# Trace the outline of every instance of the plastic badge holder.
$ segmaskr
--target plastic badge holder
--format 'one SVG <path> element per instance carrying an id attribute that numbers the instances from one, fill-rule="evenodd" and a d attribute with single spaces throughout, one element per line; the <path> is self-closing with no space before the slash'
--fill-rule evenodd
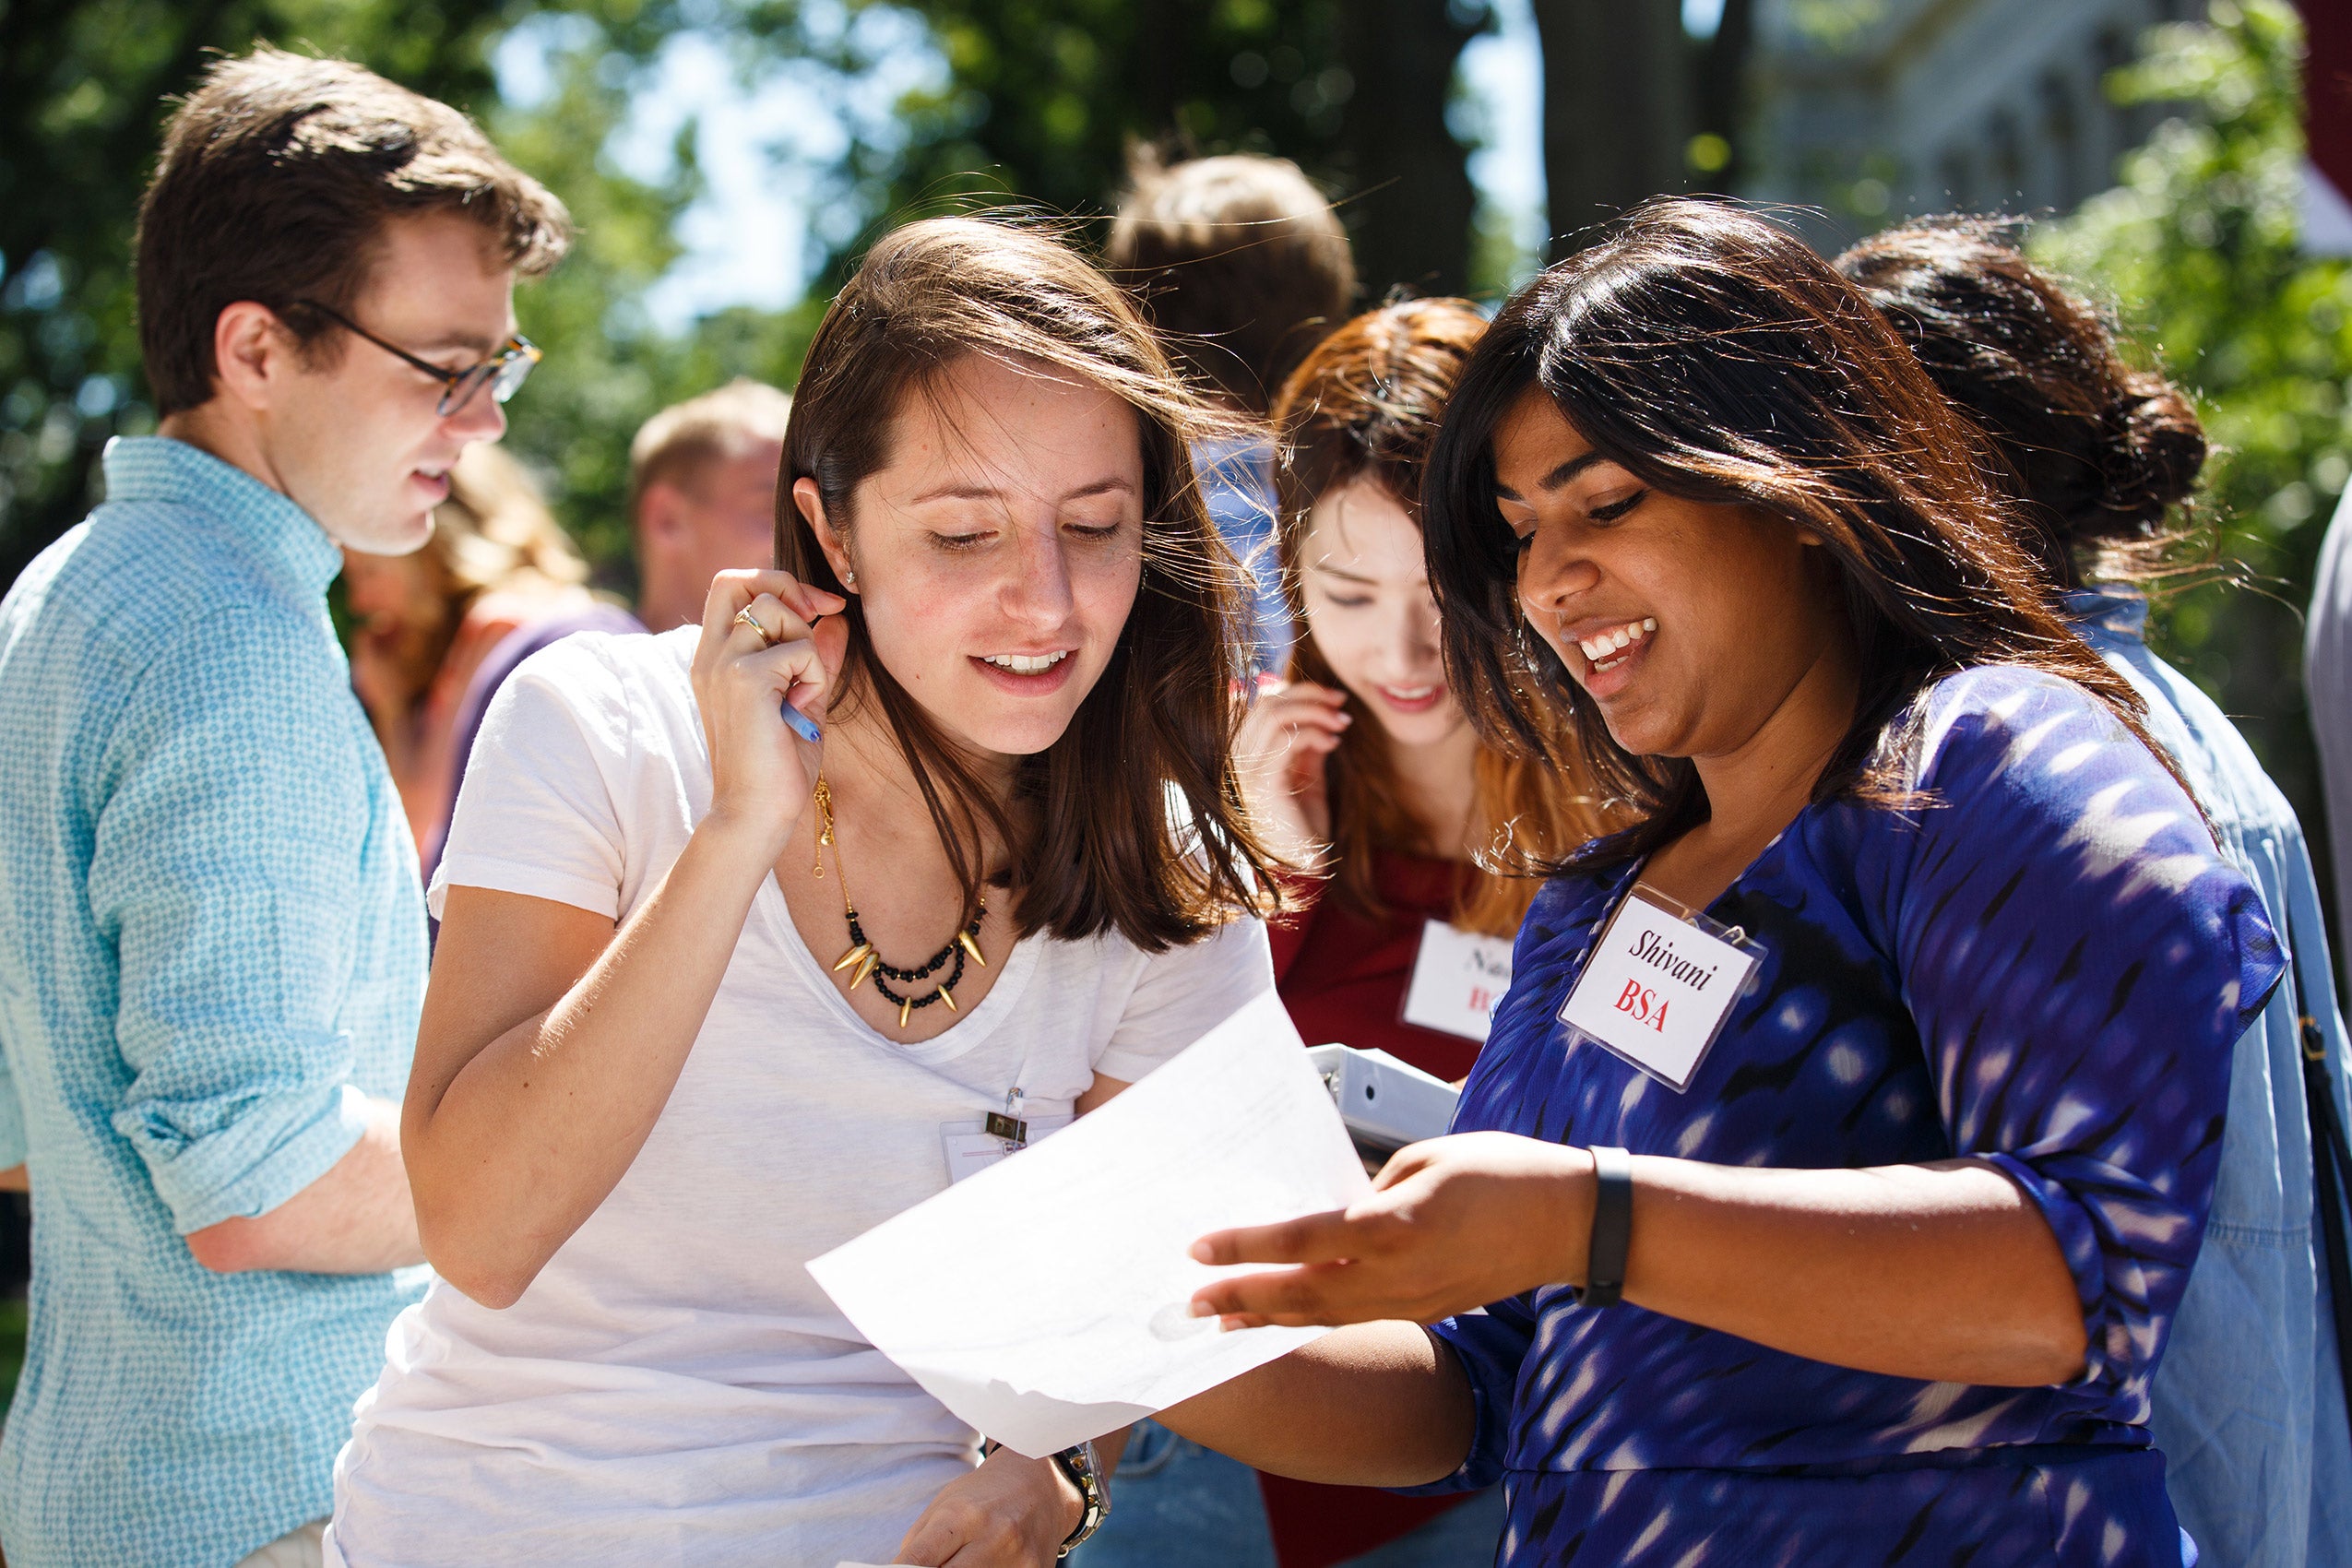
<path id="1" fill-rule="evenodd" d="M 1384 1051 L 1328 1044 L 1309 1049 L 1310 1059 L 1332 1093 L 1353 1141 L 1361 1152 L 1384 1157 L 1408 1145 L 1447 1134 L 1460 1093 L 1453 1086 Z"/>
<path id="2" fill-rule="evenodd" d="M 1585 969 L 1557 1014 L 1570 1046 L 1585 1042 L 1613 1054 L 1676 1092 L 1686 1092 L 1738 1004 L 1758 985 L 1764 949 L 1740 926 L 1716 921 L 1704 912 L 1636 880 L 1603 923 L 1586 954 Z M 1620 921 L 1637 901 L 1673 916 L 1686 925 L 1735 949 L 1745 966 L 1695 1051 L 1678 1075 L 1634 1051 L 1625 1049 L 1576 1024 L 1568 1015 L 1578 1006 L 1581 989 L 1591 973 L 1592 955 L 1601 952 Z"/>

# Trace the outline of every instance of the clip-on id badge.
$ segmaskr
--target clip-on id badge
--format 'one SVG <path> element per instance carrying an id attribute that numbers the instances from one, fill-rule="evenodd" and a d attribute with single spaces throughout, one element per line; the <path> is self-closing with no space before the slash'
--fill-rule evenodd
<path id="1" fill-rule="evenodd" d="M 1024 1092 L 1016 1088 L 1007 1095 L 1004 1112 L 989 1112 L 980 1120 L 941 1123 L 942 1146 L 951 1185 L 1028 1146 L 1033 1142 L 1071 1124 L 1072 1115 L 1039 1117 L 1019 1115 Z"/>
<path id="2" fill-rule="evenodd" d="M 1685 1091 L 1736 1003 L 1753 979 L 1764 952 L 1740 927 L 1724 925 L 1636 881 L 1596 937 L 1583 972 L 1557 1016 L 1571 1031 L 1620 1057 L 1679 1093 Z"/>

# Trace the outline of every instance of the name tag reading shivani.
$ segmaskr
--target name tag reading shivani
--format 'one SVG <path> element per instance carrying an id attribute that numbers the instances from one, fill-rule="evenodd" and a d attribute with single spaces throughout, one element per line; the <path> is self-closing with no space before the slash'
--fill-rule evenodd
<path id="1" fill-rule="evenodd" d="M 1402 1011 L 1403 1021 L 1483 1042 L 1488 1037 L 1493 1014 L 1510 985 L 1513 944 L 1507 939 L 1464 932 L 1442 921 L 1427 920 Z"/>
<path id="2" fill-rule="evenodd" d="M 1723 926 L 1637 883 L 1622 899 L 1596 939 L 1585 968 L 1557 1016 L 1575 1034 L 1586 1038 L 1677 1091 L 1685 1091 L 1763 955 L 1739 928 Z"/>

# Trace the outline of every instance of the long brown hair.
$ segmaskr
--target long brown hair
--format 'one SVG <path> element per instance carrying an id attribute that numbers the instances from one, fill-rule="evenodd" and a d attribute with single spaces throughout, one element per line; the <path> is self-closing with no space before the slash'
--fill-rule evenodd
<path id="1" fill-rule="evenodd" d="M 1903 747 L 1885 744 L 1890 725 L 1932 680 L 1975 665 L 2018 665 L 2073 682 L 2105 705 L 2144 744 L 2141 705 L 2130 687 L 2073 634 L 2046 598 L 2037 564 L 2020 547 L 1982 437 L 1942 395 L 1869 299 L 1795 236 L 1760 217 L 1720 203 L 1669 198 L 1639 208 L 1611 239 L 1543 272 L 1504 307 L 1466 366 L 1431 457 L 1423 506 L 1431 582 L 1445 617 L 1447 664 L 1476 720 L 1492 733 L 1540 744 L 1550 710 L 1565 705 L 1592 775 L 1640 815 L 1640 826 L 1609 846 L 1610 858 L 1644 855 L 1703 819 L 1706 804 L 1690 760 L 1627 753 L 1547 644 L 1529 635 L 1517 593 L 1517 544 L 1498 514 L 1491 442 L 1495 427 L 1531 388 L 1540 388 L 1596 451 L 1662 493 L 1704 503 L 1751 506 L 1817 534 L 1839 579 L 1862 683 L 1853 723 L 1813 788 L 1816 801 L 1845 794 L 1890 804 L 1906 801 Z"/>
<path id="2" fill-rule="evenodd" d="M 2085 569 L 2099 578 L 2147 581 L 2204 573 L 2212 564 L 2181 558 L 2194 529 L 2168 528 L 2168 520 L 2190 502 L 2209 449 L 2203 427 L 2185 396 L 2160 374 L 2128 363 L 2100 310 L 2026 259 L 2013 243 L 2014 220 L 1947 216 L 1883 232 L 1847 250 L 1834 265 L 1859 286 L 1912 348 L 1938 386 L 1984 429 L 2014 478 L 2027 544 L 2060 588 L 2081 587 Z"/>
<path id="3" fill-rule="evenodd" d="M 1305 537 L 1317 499 L 1359 480 L 1376 483 L 1419 523 L 1422 472 L 1445 400 L 1487 323 L 1466 300 L 1404 301 L 1358 316 L 1318 345 L 1284 385 L 1272 410 L 1279 446 L 1277 547 L 1284 589 L 1295 621 L 1308 624 L 1300 577 Z M 1511 866 L 1554 861 L 1602 830 L 1602 817 L 1560 733 L 1539 750 L 1508 752 L 1481 743 L 1475 763 L 1474 811 L 1479 827 L 1501 842 L 1462 890 L 1455 922 L 1497 936 L 1515 932 L 1538 887 L 1533 877 L 1500 874 Z M 1426 831 L 1405 806 L 1384 731 L 1351 692 L 1346 708 L 1356 719 L 1327 761 L 1335 865 L 1327 895 L 1362 915 L 1380 912 L 1372 861 L 1375 848 L 1421 845 Z M 1344 691 L 1309 631 L 1294 646 L 1289 675 Z"/>
<path id="4" fill-rule="evenodd" d="M 1249 829 L 1231 763 L 1245 601 L 1242 569 L 1222 544 L 1196 487 L 1187 444 L 1221 427 L 1182 381 L 1126 297 L 1093 266 L 1046 231 L 1003 220 L 951 218 L 910 222 L 877 241 L 829 308 L 814 337 L 792 404 L 778 500 L 777 555 L 780 568 L 848 600 L 844 701 L 877 703 L 916 780 L 971 909 L 985 881 L 1012 882 L 1016 930 L 1077 941 L 1113 929 L 1146 952 L 1187 943 L 1241 913 L 1256 911 L 1272 861 Z M 874 653 L 858 597 L 846 594 L 790 494 L 800 478 L 812 479 L 837 533 L 854 530 L 858 484 L 887 465 L 897 418 L 910 398 L 933 396 L 945 371 L 972 353 L 1072 377 L 1102 388 L 1134 410 L 1143 450 L 1145 542 L 1140 588 L 1106 669 L 1063 735 L 1044 752 L 1019 759 L 1009 796 L 992 790 Z M 992 875 L 984 858 L 991 838 L 1005 847 L 1006 865 Z"/>

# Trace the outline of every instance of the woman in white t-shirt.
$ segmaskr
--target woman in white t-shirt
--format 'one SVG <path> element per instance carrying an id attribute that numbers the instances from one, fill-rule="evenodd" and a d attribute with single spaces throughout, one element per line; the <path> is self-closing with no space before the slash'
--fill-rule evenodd
<path id="1" fill-rule="evenodd" d="M 340 1459 L 327 1561 L 361 1565 L 900 1562 L 971 1568 L 1048 1562 L 1082 1524 L 1081 1491 L 1063 1467 L 1000 1450 L 980 1463 L 978 1437 L 858 1336 L 803 1265 L 1005 1148 L 985 1120 L 1004 1113 L 1041 1136 L 1149 1071 L 1273 983 L 1254 894 L 1267 865 L 1244 825 L 1229 766 L 1241 582 L 1202 508 L 1184 452 L 1204 417 L 1119 292 L 1068 248 L 1017 226 L 951 219 L 908 225 L 879 243 L 832 306 L 813 344 L 788 433 L 777 571 L 722 574 L 699 626 L 654 636 L 576 636 L 523 664 L 485 719 L 431 899 L 443 926 L 402 1131 L 422 1238 L 441 1281 L 391 1332 L 388 1363 Z M 1071 1194 L 1069 1245 L 1087 1245 L 1087 1195 Z M 816 743 L 788 729 L 784 702 L 823 725 Z"/>

